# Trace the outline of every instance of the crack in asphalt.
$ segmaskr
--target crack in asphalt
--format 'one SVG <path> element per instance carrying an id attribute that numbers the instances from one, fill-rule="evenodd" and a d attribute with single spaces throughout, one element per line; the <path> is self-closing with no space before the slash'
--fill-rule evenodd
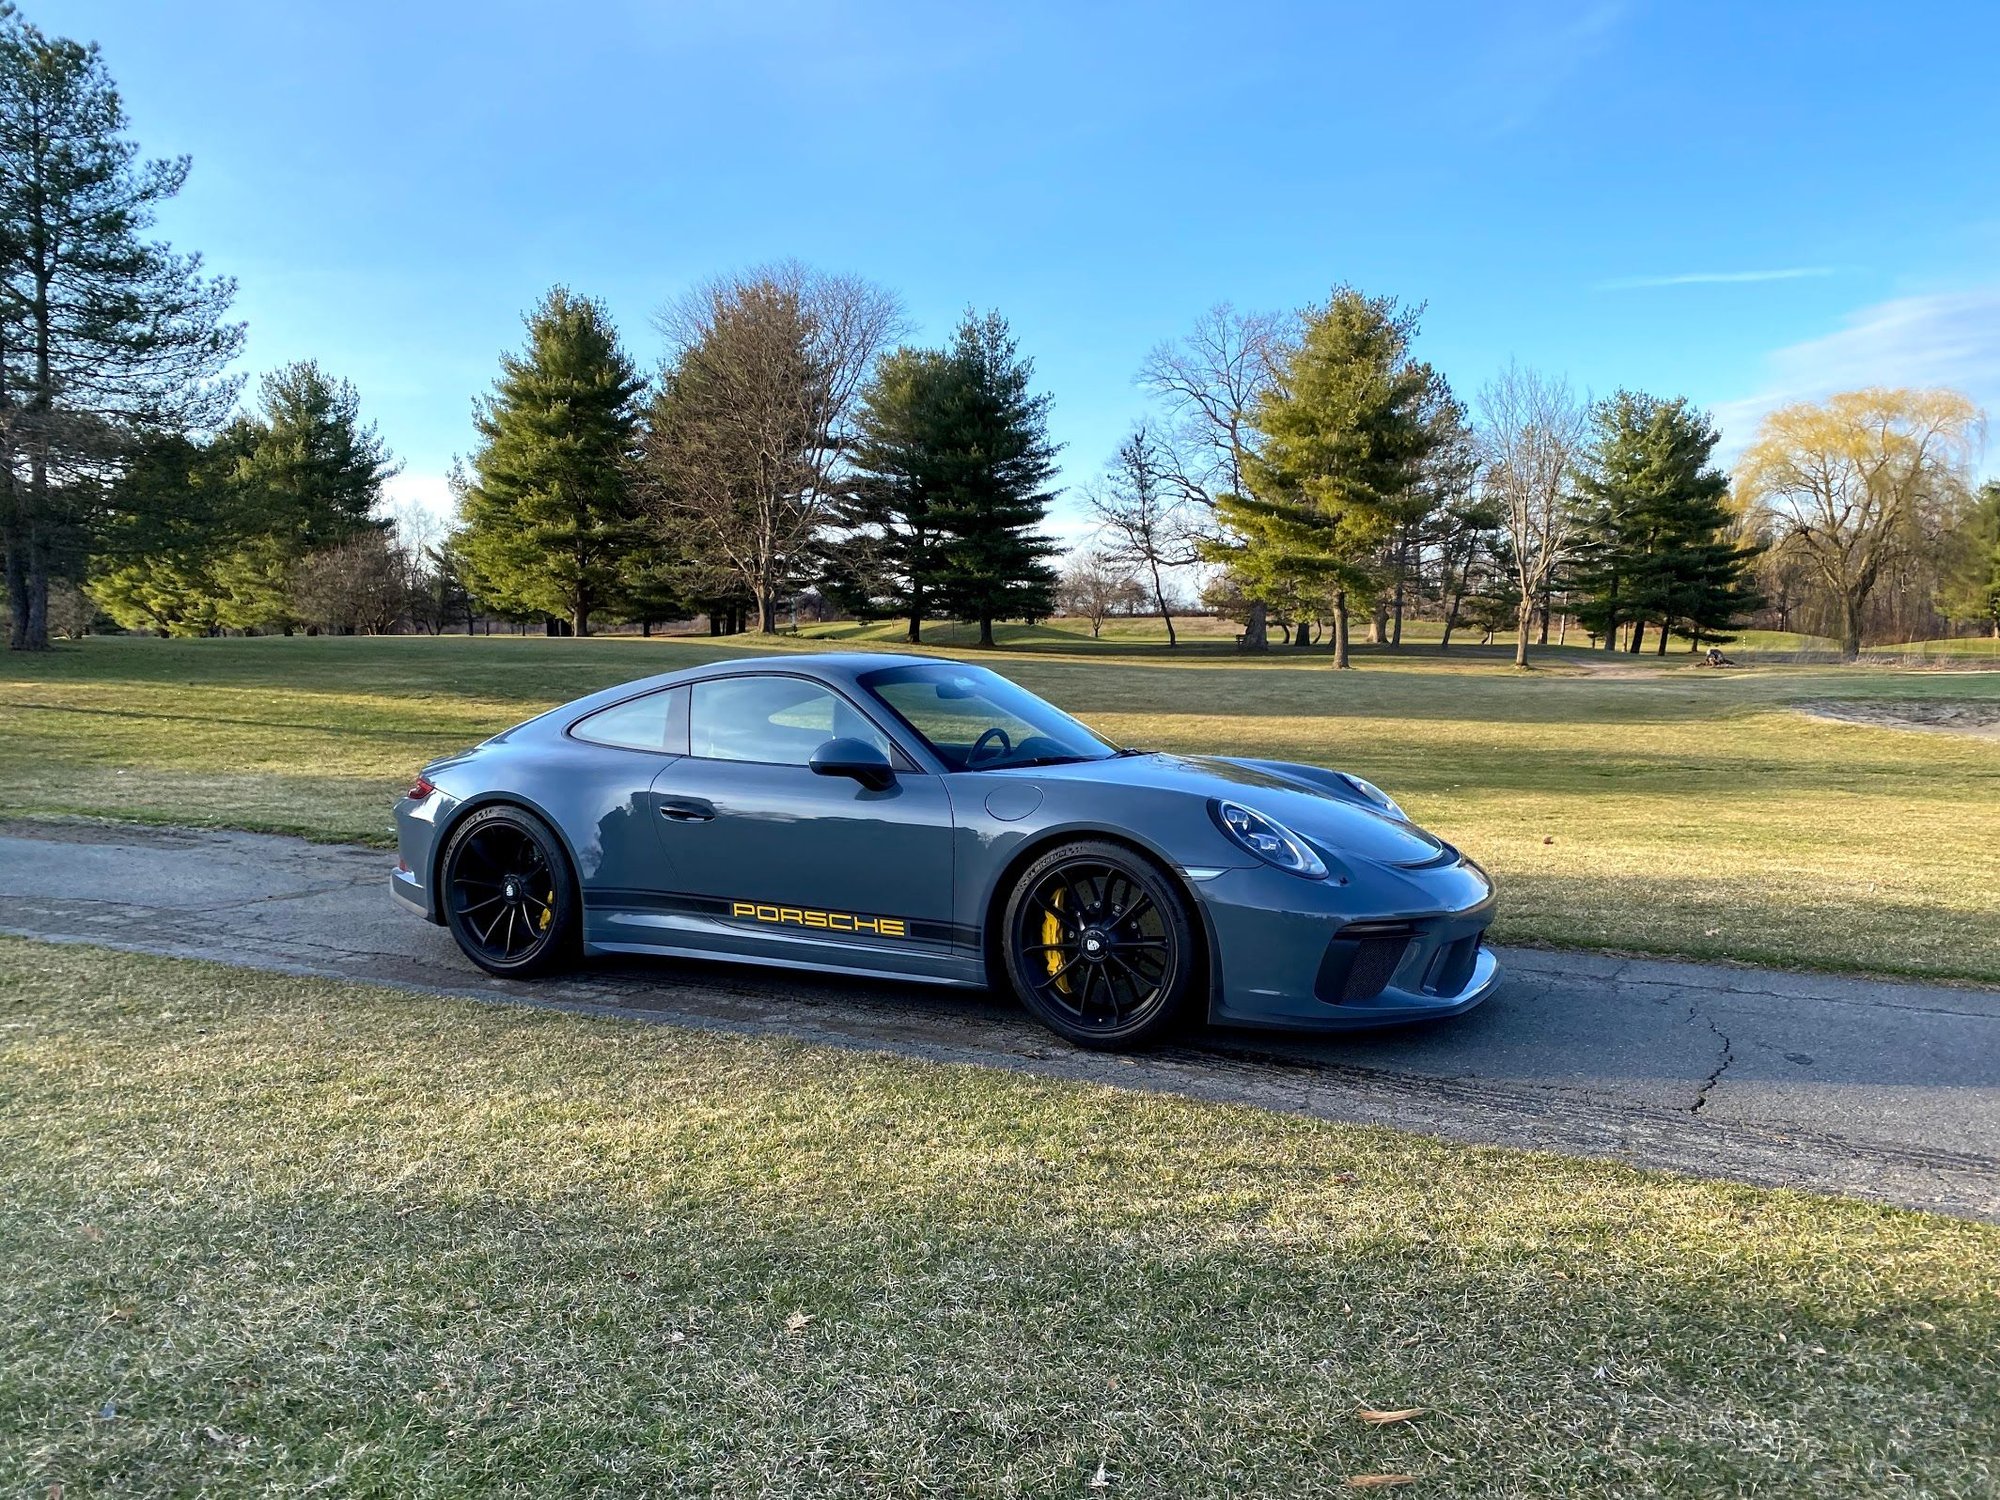
<path id="1" fill-rule="evenodd" d="M 1720 1043 L 1720 1055 L 1716 1066 L 1702 1082 L 1688 1112 L 1692 1115 L 1699 1115 L 1707 1105 L 1713 1091 L 1734 1060 L 1734 1053 L 1730 1039 L 1710 1016 L 1700 1016 Z M 1691 1003 L 1689 1017 L 1690 1024 L 1697 1018 L 1700 1006 Z"/>

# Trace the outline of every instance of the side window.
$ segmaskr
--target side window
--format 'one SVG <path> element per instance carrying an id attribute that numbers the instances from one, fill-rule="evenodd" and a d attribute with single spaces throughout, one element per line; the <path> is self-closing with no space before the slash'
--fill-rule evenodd
<path id="1" fill-rule="evenodd" d="M 575 738 L 602 745 L 662 753 L 667 751 L 675 701 L 683 690 L 674 689 L 657 692 L 598 711 L 572 726 L 570 733 Z"/>
<path id="2" fill-rule="evenodd" d="M 871 723 L 836 693 L 805 680 L 779 675 L 757 675 L 695 682 L 689 722 L 691 755 L 712 759 L 804 766 L 821 745 L 833 738 L 857 738 L 879 746 L 886 756 L 891 753 L 887 740 Z"/>

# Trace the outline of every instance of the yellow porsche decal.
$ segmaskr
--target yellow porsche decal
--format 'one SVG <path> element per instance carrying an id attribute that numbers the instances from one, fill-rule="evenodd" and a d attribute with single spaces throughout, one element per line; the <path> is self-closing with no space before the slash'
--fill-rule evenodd
<path id="1" fill-rule="evenodd" d="M 870 934 L 887 937 L 904 937 L 908 935 L 906 920 L 898 918 L 870 916 L 740 901 L 732 902 L 731 917 L 750 918 L 765 923 L 798 926 L 844 933 Z"/>

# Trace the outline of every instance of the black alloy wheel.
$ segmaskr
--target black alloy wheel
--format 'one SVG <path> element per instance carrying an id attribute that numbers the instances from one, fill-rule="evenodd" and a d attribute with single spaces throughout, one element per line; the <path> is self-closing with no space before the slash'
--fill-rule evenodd
<path id="1" fill-rule="evenodd" d="M 1009 899 L 1004 928 L 1005 957 L 1010 979 L 1026 1005 L 1052 1029 L 1080 1046 L 1104 1049 L 1132 1048 L 1158 1039 L 1178 1020 L 1193 986 L 1196 968 L 1193 935 L 1185 902 L 1170 878 L 1146 859 L 1118 845 L 1090 842 L 1066 845 L 1050 852 L 1023 873 Z"/>
<path id="2" fill-rule="evenodd" d="M 578 904 L 568 863 L 552 830 L 540 819 L 522 809 L 503 806 L 475 811 L 453 834 L 442 864 L 442 895 L 447 923 L 463 951 L 480 967 L 496 975 L 519 976 L 545 971 L 572 954 Z"/>

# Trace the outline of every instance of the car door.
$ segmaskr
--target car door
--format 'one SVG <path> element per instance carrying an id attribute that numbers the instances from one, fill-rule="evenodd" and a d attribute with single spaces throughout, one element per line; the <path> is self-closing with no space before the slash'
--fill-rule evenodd
<path id="1" fill-rule="evenodd" d="M 801 676 L 765 672 L 698 680 L 690 689 L 688 754 L 663 770 L 652 787 L 659 832 L 687 924 L 710 951 L 921 977 L 966 978 L 975 964 L 976 937 L 953 928 L 952 807 L 940 778 L 917 769 L 873 719 L 829 685 Z M 847 777 L 817 775 L 808 764 L 819 745 L 842 736 L 873 741 L 900 768 L 892 785 L 878 791 Z"/>

